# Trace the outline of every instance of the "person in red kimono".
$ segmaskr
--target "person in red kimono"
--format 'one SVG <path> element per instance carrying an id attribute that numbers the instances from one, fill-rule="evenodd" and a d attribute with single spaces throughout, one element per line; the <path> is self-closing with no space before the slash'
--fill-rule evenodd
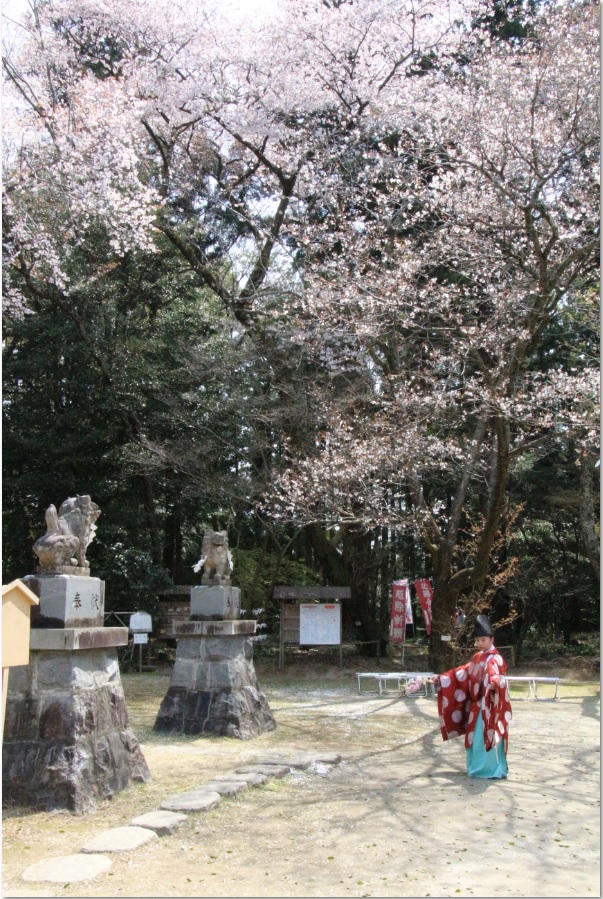
<path id="1" fill-rule="evenodd" d="M 477 615 L 474 631 L 478 651 L 468 663 L 431 678 L 438 689 L 438 709 L 443 740 L 465 735 L 467 776 L 492 779 L 506 778 L 508 774 L 507 758 L 508 738 L 508 729 L 512 714 L 509 691 L 506 678 L 506 664 L 494 645 L 493 631 L 487 615 Z"/>

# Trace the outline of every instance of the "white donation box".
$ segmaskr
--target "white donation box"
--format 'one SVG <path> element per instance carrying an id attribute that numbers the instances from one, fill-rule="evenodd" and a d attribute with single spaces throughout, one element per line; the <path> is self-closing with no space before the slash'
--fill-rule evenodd
<path id="1" fill-rule="evenodd" d="M 129 629 L 133 636 L 133 642 L 136 644 L 148 643 L 148 633 L 152 631 L 152 618 L 148 613 L 137 611 L 130 616 Z"/>

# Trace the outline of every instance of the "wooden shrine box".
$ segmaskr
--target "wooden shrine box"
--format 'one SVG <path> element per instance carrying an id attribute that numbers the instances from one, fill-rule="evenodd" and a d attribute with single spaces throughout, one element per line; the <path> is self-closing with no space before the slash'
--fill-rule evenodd
<path id="1" fill-rule="evenodd" d="M 32 605 L 38 605 L 39 599 L 21 580 L 17 579 L 8 585 L 2 587 L 2 689 L 3 693 L 2 716 L 2 731 L 4 725 L 9 669 L 14 666 L 27 665 L 29 661 L 30 631 L 30 613 Z"/>

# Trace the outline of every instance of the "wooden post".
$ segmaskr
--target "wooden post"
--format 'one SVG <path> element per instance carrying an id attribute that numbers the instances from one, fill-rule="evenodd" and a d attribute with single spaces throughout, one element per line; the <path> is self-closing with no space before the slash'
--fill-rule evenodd
<path id="1" fill-rule="evenodd" d="M 17 579 L 2 589 L 2 737 L 5 718 L 9 671 L 10 667 L 29 664 L 30 626 L 30 616 L 31 606 L 39 604 L 39 599 L 21 580 Z"/>
<path id="2" fill-rule="evenodd" d="M 284 601 L 281 601 L 280 608 L 280 616 L 279 639 L 279 668 L 280 670 L 284 669 Z"/>

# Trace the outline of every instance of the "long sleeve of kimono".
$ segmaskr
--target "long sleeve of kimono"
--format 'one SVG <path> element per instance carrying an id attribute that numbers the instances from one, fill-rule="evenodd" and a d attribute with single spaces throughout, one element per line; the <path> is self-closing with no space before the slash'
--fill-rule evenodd
<path id="1" fill-rule="evenodd" d="M 443 740 L 447 740 L 466 733 L 468 722 L 468 716 L 467 707 L 471 700 L 469 695 L 470 687 L 468 674 L 471 663 L 467 664 L 445 672 L 439 676 L 438 707 L 441 731 Z"/>
<path id="2" fill-rule="evenodd" d="M 506 751 L 508 747 L 508 727 L 512 717 L 509 689 L 506 677 L 506 667 L 499 654 L 497 653 L 487 660 L 483 677 L 485 695 L 483 699 L 482 713 L 484 724 L 484 742 L 487 752 L 503 739 Z"/>

